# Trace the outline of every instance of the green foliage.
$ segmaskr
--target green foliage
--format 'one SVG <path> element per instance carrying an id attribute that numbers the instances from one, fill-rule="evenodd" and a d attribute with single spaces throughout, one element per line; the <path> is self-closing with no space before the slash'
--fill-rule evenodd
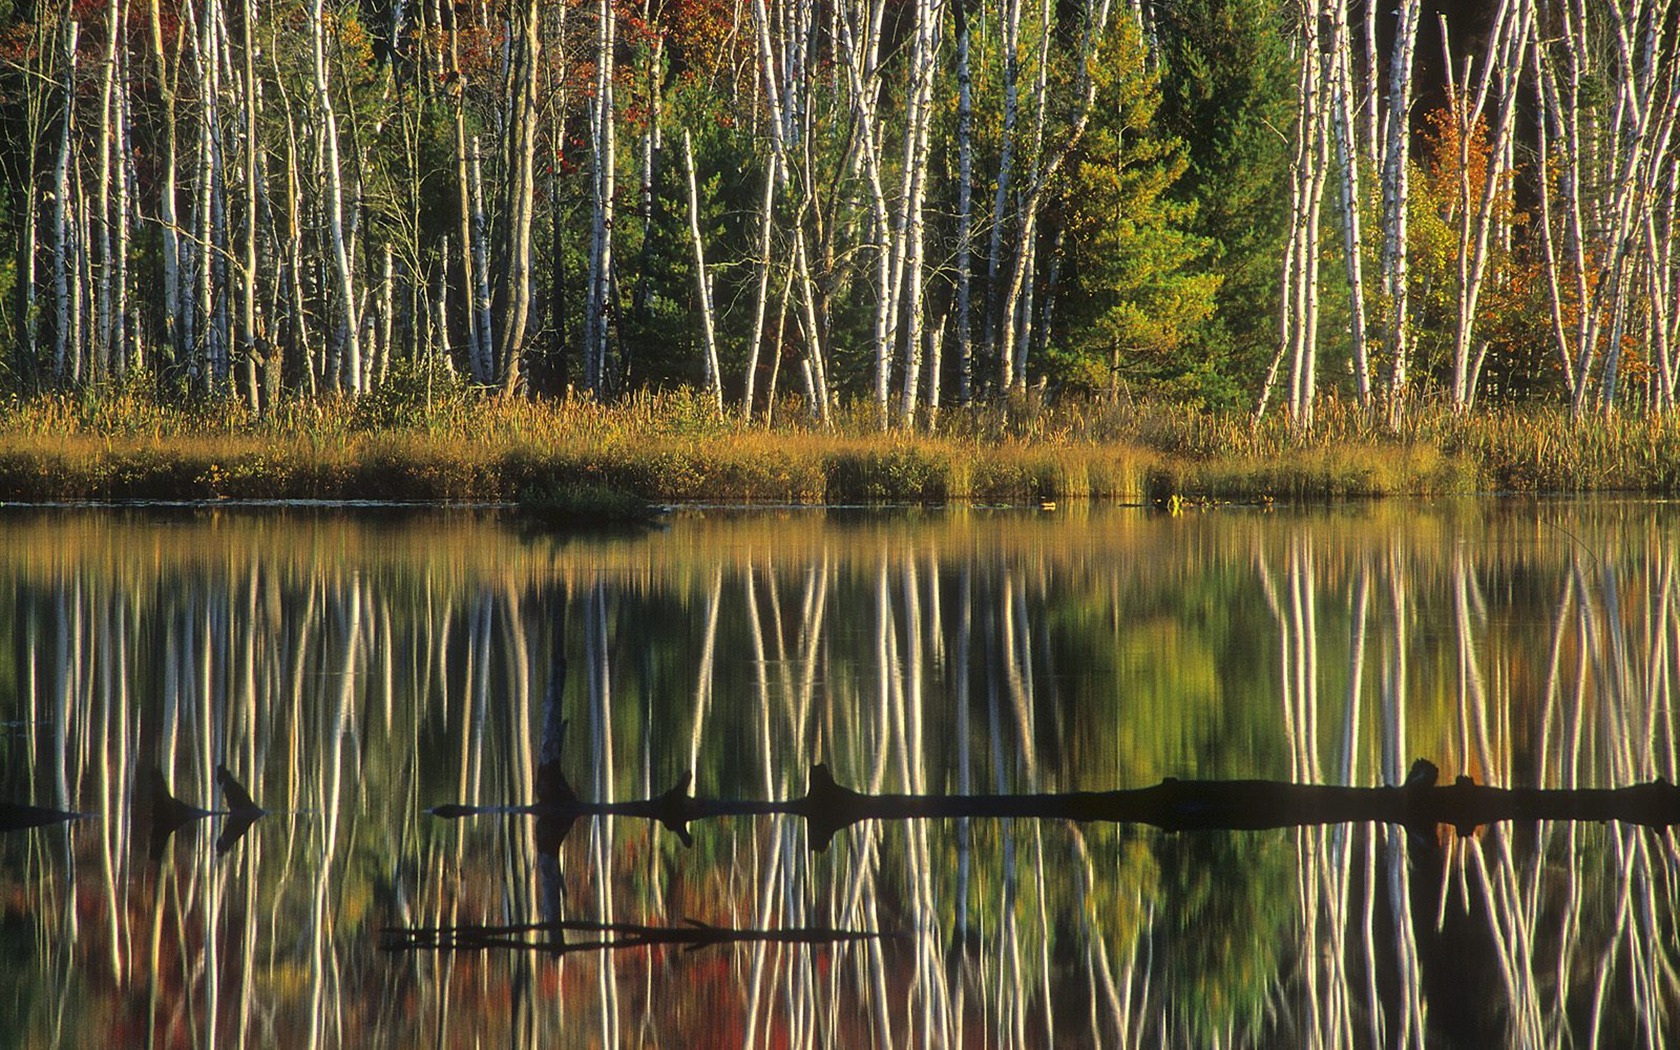
<path id="1" fill-rule="evenodd" d="M 1159 133 L 1154 126 L 1160 82 L 1148 64 L 1144 44 L 1132 19 L 1118 19 L 1108 53 L 1090 72 L 1097 81 L 1093 116 L 1059 203 L 1063 213 L 1065 286 L 1057 305 L 1063 316 L 1049 354 L 1059 381 L 1088 393 L 1111 389 L 1112 376 L 1154 376 L 1177 369 L 1177 352 L 1210 315 L 1221 277 L 1199 270 L 1211 242 L 1187 231 L 1196 205 L 1171 200 L 1167 193 L 1188 167 L 1182 143 Z"/>
<path id="2" fill-rule="evenodd" d="M 1172 198 L 1196 205 L 1188 228 L 1214 245 L 1210 270 L 1221 278 L 1210 322 L 1192 333 L 1177 361 L 1158 375 L 1170 396 L 1219 409 L 1247 405 L 1276 343 L 1276 309 L 1288 197 L 1289 133 L 1295 114 L 1295 85 L 1290 48 L 1294 33 L 1284 6 L 1269 0 L 1184 0 L 1156 7 L 1158 44 L 1162 69 L 1162 101 L 1155 120 L 1163 133 L 1184 141 L 1188 162 L 1184 177 L 1170 191 Z"/>

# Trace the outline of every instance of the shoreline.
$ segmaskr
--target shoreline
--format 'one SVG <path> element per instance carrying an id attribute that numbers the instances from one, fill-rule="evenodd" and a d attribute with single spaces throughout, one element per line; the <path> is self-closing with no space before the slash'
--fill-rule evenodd
<path id="1" fill-rule="evenodd" d="M 1425 409 L 1395 427 L 1348 408 L 1306 434 L 1293 433 L 1285 420 L 1212 415 L 1170 406 L 1073 405 L 1017 411 L 982 405 L 941 414 L 938 431 L 881 430 L 861 415 L 824 431 L 796 421 L 769 427 L 697 410 L 692 397 L 671 393 L 618 404 L 473 399 L 371 422 L 352 404 L 254 419 L 223 403 L 181 409 L 43 398 L 0 406 L 0 503 L 250 500 L 444 504 L 515 504 L 543 492 L 580 487 L 617 492 L 655 503 L 808 506 L 903 504 L 1023 505 L 1084 500 L 1146 504 L 1245 502 L 1313 503 L 1339 500 L 1480 495 L 1680 495 L 1680 419 L 1584 419 L 1548 410 L 1463 416 Z"/>

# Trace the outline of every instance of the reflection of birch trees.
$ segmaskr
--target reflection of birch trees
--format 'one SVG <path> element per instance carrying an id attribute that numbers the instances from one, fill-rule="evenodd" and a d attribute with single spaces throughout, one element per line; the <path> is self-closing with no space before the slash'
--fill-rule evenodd
<path id="1" fill-rule="evenodd" d="M 1207 769 L 1235 747 L 1260 775 L 1359 785 L 1398 782 L 1417 755 L 1497 785 L 1622 786 L 1676 773 L 1672 691 L 1680 631 L 1673 531 L 1635 517 L 1548 530 L 1449 517 L 1405 536 L 1384 525 L 1320 530 L 1292 521 L 1094 521 L 1071 546 L 935 529 L 718 533 L 682 523 L 655 542 L 576 543 L 546 551 L 435 539 L 412 552 L 354 526 L 324 527 L 315 545 L 261 531 L 218 549 L 217 527 L 187 526 L 190 542 L 149 559 L 90 556 L 74 529 L 54 528 L 63 543 L 0 546 L 0 623 L 10 627 L 0 675 L 18 685 L 17 734 L 36 776 L 6 775 L 8 795 L 108 815 L 29 842 L 16 889 L 44 919 L 37 964 L 66 1005 L 94 978 L 137 995 L 92 1001 L 85 1024 L 108 1027 L 124 1009 L 161 1033 L 176 1002 L 205 1044 L 280 1034 L 329 1046 L 364 1028 L 421 1039 L 468 1023 L 526 1045 L 577 1032 L 604 1044 L 666 1041 L 692 1030 L 658 1004 L 673 997 L 752 1044 L 821 1046 L 864 1033 L 880 1044 L 1197 1044 L 1214 1033 L 1319 1046 L 1426 1045 L 1442 1014 L 1426 979 L 1451 931 L 1473 922 L 1507 1042 L 1656 1040 L 1672 995 L 1675 889 L 1672 835 L 1559 823 L 1418 838 L 1399 828 L 1337 827 L 1230 839 L 1230 870 L 1199 875 L 1277 890 L 1239 918 L 1276 954 L 1239 957 L 1255 981 L 1186 988 L 1177 965 L 1199 939 L 1198 889 L 1165 861 L 1191 837 L 1044 822 L 858 824 L 815 855 L 797 817 L 709 820 L 688 849 L 640 820 L 587 820 L 552 852 L 523 817 L 435 823 L 422 810 L 444 800 L 528 802 L 553 751 L 589 800 L 647 797 L 691 769 L 699 796 L 795 798 L 817 760 L 869 792 L 1026 792 L 1138 786 Z M 898 937 L 832 946 L 767 942 L 699 953 L 417 955 L 398 964 L 362 950 L 382 924 L 526 923 L 554 916 L 614 922 L 873 929 Z M 187 802 L 217 804 L 216 765 L 226 763 L 273 813 L 221 861 L 203 828 L 182 830 L 154 868 L 129 804 L 152 765 Z M 73 1035 L 78 1015 L 44 1005 L 25 1030 Z M 1168 564 L 1147 544 L 1169 533 L 1185 554 Z M 1237 670 L 1190 690 L 1209 658 Z M 1191 1004 L 1216 991 L 1227 997 L 1213 1018 Z"/>
<path id="2" fill-rule="evenodd" d="M 1584 1031 L 1602 1038 L 1608 999 L 1617 983 L 1630 992 L 1638 1038 L 1656 1038 L 1672 983 L 1659 941 L 1673 932 L 1666 912 L 1673 900 L 1672 848 L 1660 849 L 1636 829 L 1542 823 L 1532 849 L 1516 828 L 1495 824 L 1468 838 L 1448 837 L 1441 871 L 1414 870 L 1418 847 L 1399 829 L 1369 829 L 1363 877 L 1351 871 L 1350 828 L 1298 832 L 1303 942 L 1314 946 L 1303 995 L 1310 1045 L 1343 1046 L 1372 1041 L 1422 1046 L 1429 1026 L 1420 943 L 1440 934 L 1459 908 L 1487 917 L 1495 974 L 1512 1045 L 1546 1044 L 1582 1027 L 1581 998 L 1591 1002 Z M 1523 668 L 1530 646 L 1501 631 L 1485 583 L 1491 568 L 1459 544 L 1442 564 L 1416 556 L 1391 556 L 1378 586 L 1386 590 L 1389 616 L 1372 623 L 1368 611 L 1373 583 L 1368 562 L 1350 569 L 1340 590 L 1350 602 L 1346 688 L 1338 778 L 1356 773 L 1366 648 L 1375 648 L 1383 669 L 1376 741 L 1383 782 L 1398 783 L 1406 754 L 1431 751 L 1409 727 L 1423 690 L 1439 690 L 1448 719 L 1436 721 L 1434 751 L 1479 780 L 1496 784 L 1625 785 L 1669 773 L 1673 727 L 1667 671 L 1673 649 L 1672 549 L 1650 547 L 1638 571 L 1641 608 L 1632 617 L 1624 607 L 1623 565 L 1587 563 L 1571 548 L 1555 564 L 1556 596 L 1541 667 Z M 1308 556 L 1307 539 L 1291 536 L 1279 581 L 1265 558 L 1259 568 L 1279 630 L 1280 691 L 1293 775 L 1317 781 L 1316 756 L 1326 741 L 1318 726 L 1324 679 L 1313 604 L 1326 589 L 1315 580 L 1324 559 Z M 1401 1000 L 1384 1004 L 1372 982 L 1364 989 L 1368 1032 L 1356 1032 L 1348 1021 L 1357 969 L 1374 967 L 1381 952 L 1404 974 Z M 1419 580 L 1446 583 L 1435 630 L 1451 641 L 1433 653 L 1421 648 L 1412 628 Z M 1584 918 L 1599 870 L 1611 870 L 1613 917 Z M 1395 925 L 1380 941 L 1372 931 L 1379 885 Z M 1420 880 L 1436 881 L 1434 915 L 1414 912 Z M 1543 681 L 1544 703 L 1531 705 L 1519 689 Z M 1352 964 L 1348 949 L 1357 936 L 1364 961 Z M 1595 976 L 1588 989 L 1575 987 L 1582 967 Z M 1367 901 L 1351 901 L 1350 890 L 1362 884 Z M 1377 880 L 1379 841 L 1387 877 Z"/>

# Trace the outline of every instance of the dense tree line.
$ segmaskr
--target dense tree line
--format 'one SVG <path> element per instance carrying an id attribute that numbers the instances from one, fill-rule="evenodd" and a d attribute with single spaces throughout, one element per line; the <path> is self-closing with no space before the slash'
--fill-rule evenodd
<path id="1" fill-rule="evenodd" d="M 884 424 L 928 419 L 941 405 L 1026 389 L 1146 394 L 1221 407 L 1282 405 L 1303 426 L 1325 395 L 1393 409 L 1422 396 L 1469 409 L 1481 401 L 1564 401 L 1577 411 L 1674 408 L 1680 317 L 1674 203 L 1680 184 L 1676 0 L 1487 0 L 1442 11 L 1409 0 L 359 0 L 0 0 L 0 201 L 5 385 L 19 392 L 144 381 L 168 393 L 236 394 L 262 410 L 281 397 L 366 392 L 448 375 L 501 391 L 617 393 L 680 382 L 757 415 L 792 393 L 822 419 L 843 398 L 865 398 Z"/>

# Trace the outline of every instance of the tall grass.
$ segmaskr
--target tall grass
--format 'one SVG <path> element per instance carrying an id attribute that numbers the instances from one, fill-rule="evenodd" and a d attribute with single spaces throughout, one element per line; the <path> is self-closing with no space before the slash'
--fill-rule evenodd
<path id="1" fill-rule="evenodd" d="M 1425 405 L 1395 424 L 1353 405 L 1328 404 L 1311 432 L 1297 433 L 1284 418 L 1209 414 L 1163 404 L 1046 403 L 1027 397 L 943 411 L 933 426 L 880 432 L 870 406 L 845 406 L 832 429 L 818 428 L 795 402 L 779 407 L 773 428 L 718 411 L 704 398 L 685 391 L 637 394 L 609 406 L 581 398 L 547 402 L 484 397 L 450 384 L 409 380 L 354 402 L 335 398 L 285 401 L 259 417 L 232 399 L 164 404 L 144 394 L 141 383 L 96 395 L 50 396 L 0 402 L 0 500 L 280 498 L 505 501 L 534 486 L 598 484 L 657 501 L 1015 503 L 1060 499 L 1312 500 L 1488 491 L 1623 491 L 1669 493 L 1680 490 L 1680 423 L 1645 417 L 1577 420 L 1560 410 L 1501 411 L 1468 415 Z"/>

